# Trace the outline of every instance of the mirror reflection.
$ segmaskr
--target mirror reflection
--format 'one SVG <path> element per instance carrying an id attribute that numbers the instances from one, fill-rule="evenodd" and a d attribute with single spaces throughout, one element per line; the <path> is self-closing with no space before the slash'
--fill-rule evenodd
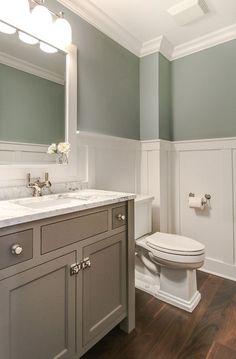
<path id="1" fill-rule="evenodd" d="M 31 144 L 42 144 L 46 145 L 65 141 L 65 86 L 66 54 L 59 51 L 57 53 L 49 54 L 40 50 L 39 46 L 31 46 L 20 41 L 17 36 L 0 33 L 0 144 L 3 142 Z"/>

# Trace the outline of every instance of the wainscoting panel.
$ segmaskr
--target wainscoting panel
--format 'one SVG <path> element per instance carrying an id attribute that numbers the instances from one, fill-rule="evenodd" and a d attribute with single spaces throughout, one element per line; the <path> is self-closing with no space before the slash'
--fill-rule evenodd
<path id="1" fill-rule="evenodd" d="M 233 247 L 233 239 L 232 184 L 228 180 L 233 177 L 230 172 L 231 156 L 230 150 L 222 151 L 202 150 L 204 151 L 184 151 L 180 153 L 180 223 L 179 228 L 182 235 L 191 237 L 203 243 L 206 247 L 206 252 L 208 257 L 231 264 L 234 264 Z M 197 196 L 204 196 L 204 194 L 211 194 L 211 200 L 204 210 L 189 208 L 188 200 L 190 191 Z"/>
<path id="2" fill-rule="evenodd" d="M 140 193 L 140 142 L 138 141 L 115 137 L 85 132 L 78 132 L 78 139 L 79 175 L 80 179 L 87 180 L 90 188 L 119 191 Z"/>
<path id="3" fill-rule="evenodd" d="M 160 178 L 160 142 L 143 142 L 142 145 L 141 168 L 141 193 L 145 195 L 152 195 L 154 198 L 152 205 L 152 228 L 153 232 L 160 230 L 161 225 L 160 222 Z"/>
<path id="4" fill-rule="evenodd" d="M 169 218 L 170 197 L 171 191 L 169 190 L 171 182 L 170 181 L 171 172 L 170 163 L 171 143 L 167 141 L 158 140 L 154 141 L 142 141 L 141 144 L 142 151 L 141 158 L 141 194 L 151 195 L 154 197 L 153 204 L 153 231 L 157 231 L 168 232 L 169 226 L 168 220 Z"/>
<path id="5" fill-rule="evenodd" d="M 174 142 L 172 145 L 172 168 L 173 172 L 172 189 L 172 196 L 171 223 L 169 227 L 172 232 L 181 234 L 195 239 L 205 244 L 206 248 L 206 260 L 203 270 L 236 280 L 236 264 L 235 237 L 234 230 L 236 221 L 235 217 L 236 201 L 235 193 L 236 189 L 236 179 L 235 175 L 236 167 L 236 138 Z M 188 201 L 188 196 L 191 191 L 197 195 L 211 194 L 211 199 L 209 204 L 204 211 L 189 208 Z"/>

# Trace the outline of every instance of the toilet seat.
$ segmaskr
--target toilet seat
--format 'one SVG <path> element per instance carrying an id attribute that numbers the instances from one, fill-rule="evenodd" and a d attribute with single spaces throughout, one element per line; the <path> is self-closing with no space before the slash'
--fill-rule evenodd
<path id="1" fill-rule="evenodd" d="M 164 233 L 157 232 L 147 237 L 146 238 L 146 242 L 147 246 L 155 250 L 164 254 L 165 253 L 169 255 L 180 256 L 199 256 L 204 255 L 205 250 L 205 246 L 201 243 L 189 238 L 182 236 Z"/>

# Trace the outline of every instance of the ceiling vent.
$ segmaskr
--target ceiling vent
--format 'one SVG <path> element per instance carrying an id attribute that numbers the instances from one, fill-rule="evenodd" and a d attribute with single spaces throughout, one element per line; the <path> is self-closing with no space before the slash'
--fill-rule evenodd
<path id="1" fill-rule="evenodd" d="M 176 5 L 168 9 L 167 11 L 175 20 L 178 24 L 182 26 L 190 23 L 203 17 L 209 10 L 205 1 L 206 0 L 185 0 L 183 1 L 182 1 Z"/>

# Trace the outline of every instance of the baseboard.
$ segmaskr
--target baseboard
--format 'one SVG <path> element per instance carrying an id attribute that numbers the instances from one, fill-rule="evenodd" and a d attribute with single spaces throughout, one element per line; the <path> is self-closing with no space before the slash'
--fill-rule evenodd
<path id="1" fill-rule="evenodd" d="M 200 269 L 201 271 L 212 274 L 218 276 L 235 281 L 236 281 L 236 266 L 225 263 L 224 262 L 215 260 L 210 258 L 207 258 L 206 257 L 204 266 Z"/>

